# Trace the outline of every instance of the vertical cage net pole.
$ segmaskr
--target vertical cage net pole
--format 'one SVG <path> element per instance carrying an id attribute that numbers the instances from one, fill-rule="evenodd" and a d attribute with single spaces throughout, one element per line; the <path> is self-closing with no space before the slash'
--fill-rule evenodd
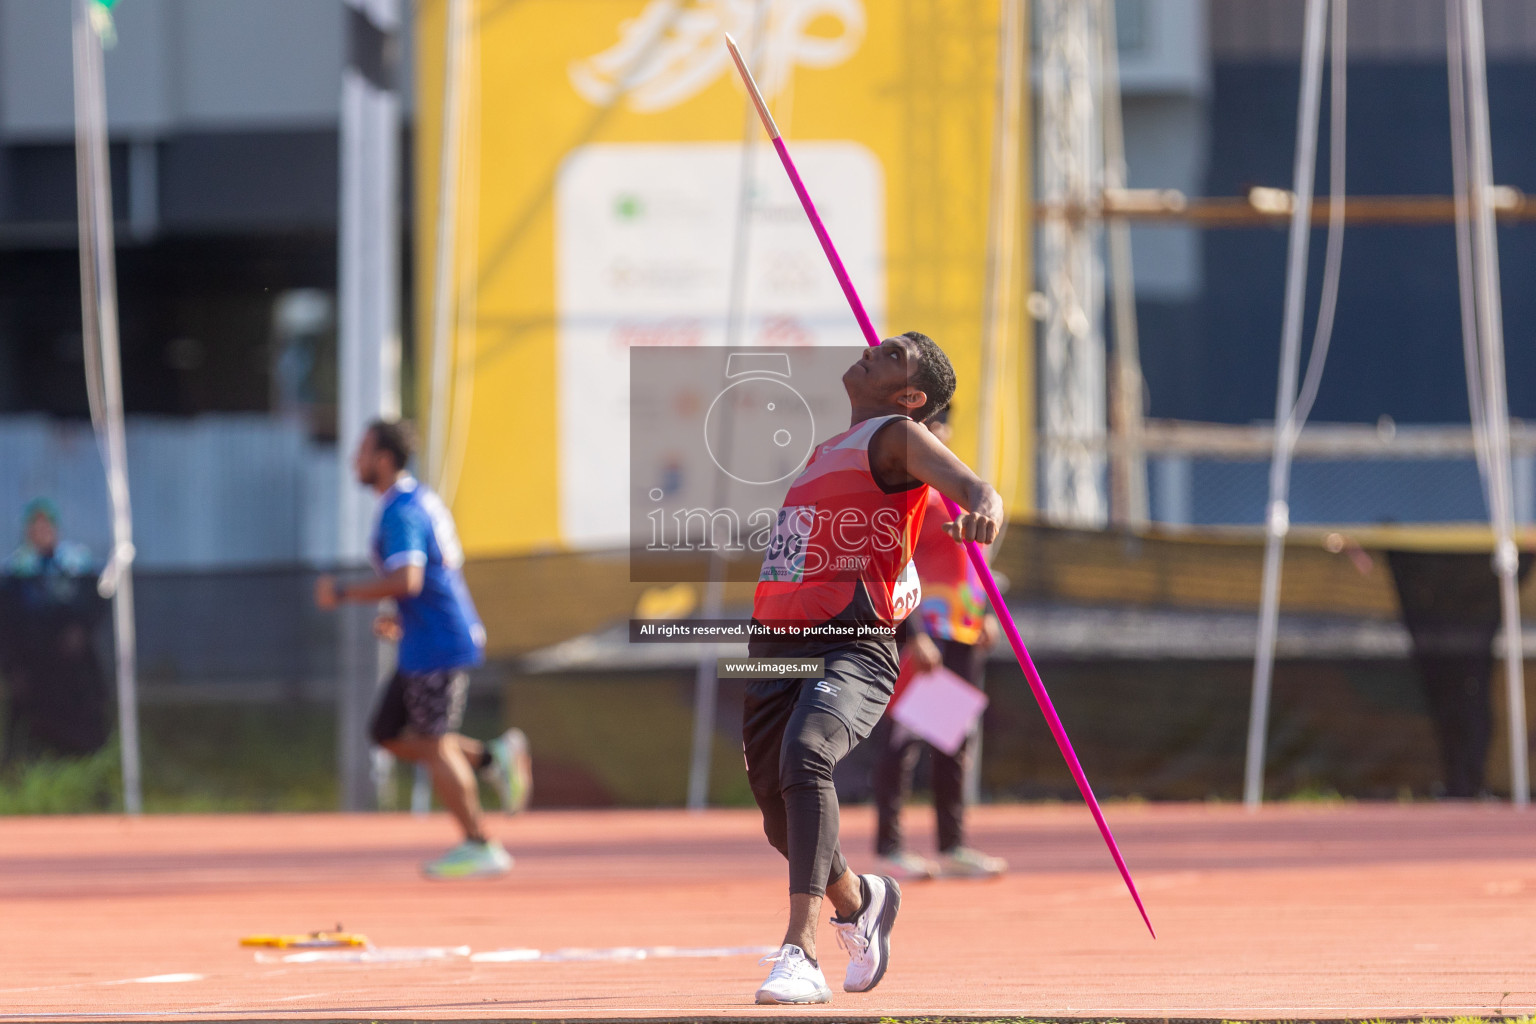
<path id="1" fill-rule="evenodd" d="M 1500 282 L 1494 208 L 1485 42 L 1481 0 L 1462 0 L 1459 29 L 1453 22 L 1459 12 L 1452 11 L 1450 30 L 1460 36 L 1465 82 L 1461 139 L 1452 138 L 1465 143 L 1465 198 L 1458 193 L 1458 205 L 1470 212 L 1472 270 L 1478 332 L 1486 455 L 1487 495 L 1495 543 L 1493 565 L 1499 581 L 1507 695 L 1512 803 L 1521 809 L 1529 805 L 1528 747 L 1523 674 L 1523 636 L 1518 593 L 1518 551 L 1513 538 L 1513 500 L 1511 490 L 1510 446 Z"/>
<path id="2" fill-rule="evenodd" d="M 113 599 L 117 702 L 124 809 L 129 815 L 142 813 L 141 761 L 137 713 L 136 634 L 132 579 L 133 547 L 120 362 L 115 261 L 102 46 L 92 19 L 94 0 L 73 0 L 72 31 L 78 210 L 82 298 L 82 327 L 88 395 L 94 428 L 104 463 L 111 514 L 113 548 L 97 587 L 102 596 Z"/>
<path id="3" fill-rule="evenodd" d="M 1244 779 L 1244 805 L 1253 810 L 1262 803 L 1268 717 L 1278 623 L 1280 586 L 1284 545 L 1289 528 L 1288 494 L 1296 431 L 1292 428 L 1299 376 L 1310 226 L 1317 144 L 1327 0 L 1308 0 L 1293 180 L 1294 199 L 1290 228 L 1279 378 L 1269 485 L 1259 627 L 1252 687 Z"/>

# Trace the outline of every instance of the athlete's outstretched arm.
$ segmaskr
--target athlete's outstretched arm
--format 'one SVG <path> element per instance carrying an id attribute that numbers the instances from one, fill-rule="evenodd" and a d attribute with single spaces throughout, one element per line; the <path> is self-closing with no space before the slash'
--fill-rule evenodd
<path id="1" fill-rule="evenodd" d="M 902 420 L 876 435 L 873 456 L 879 463 L 884 477 L 891 480 L 912 478 L 932 486 L 968 511 L 944 528 L 947 534 L 959 541 L 975 541 L 986 545 L 996 538 L 1004 513 L 1002 501 L 996 490 L 980 478 L 926 428 L 910 420 Z"/>

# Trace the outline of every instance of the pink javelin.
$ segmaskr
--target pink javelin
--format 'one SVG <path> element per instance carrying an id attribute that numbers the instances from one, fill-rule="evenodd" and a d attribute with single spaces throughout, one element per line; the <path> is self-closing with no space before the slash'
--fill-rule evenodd
<path id="1" fill-rule="evenodd" d="M 967 553 L 980 578 L 1055 741 L 1106 843 L 1110 853 L 1150 933 L 1155 939 L 1155 933 L 1131 875 L 1064 728 L 978 545 L 974 542 L 966 542 Z M 727 33 L 726 44 L 759 115 L 868 344 L 877 347 L 881 342 L 793 162 L 786 145 L 733 38 Z M 947 496 L 942 496 L 947 510 L 953 518 L 962 515 L 960 507 Z"/>

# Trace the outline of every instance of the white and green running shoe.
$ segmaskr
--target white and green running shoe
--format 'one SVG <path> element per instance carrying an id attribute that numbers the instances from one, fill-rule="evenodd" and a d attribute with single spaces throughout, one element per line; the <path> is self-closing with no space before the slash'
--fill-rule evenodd
<path id="1" fill-rule="evenodd" d="M 948 878 L 990 878 L 1002 875 L 1008 868 L 1007 862 L 1002 858 L 988 855 L 972 848 L 961 846 L 941 855 L 939 861 L 941 877 Z"/>
<path id="2" fill-rule="evenodd" d="M 432 879 L 452 879 L 493 877 L 505 874 L 512 868 L 513 858 L 497 840 L 480 841 L 466 840 L 436 859 L 422 865 L 423 874 Z"/>
<path id="3" fill-rule="evenodd" d="M 520 729 L 510 728 L 498 738 L 487 741 L 486 746 L 493 758 L 492 762 L 480 770 L 481 775 L 497 792 L 504 810 L 510 814 L 519 813 L 527 808 L 531 795 L 532 785 L 531 762 L 526 736 Z"/>
<path id="4" fill-rule="evenodd" d="M 901 881 L 915 881 L 935 878 L 940 872 L 939 866 L 925 857 L 910 851 L 900 849 L 878 858 L 878 865 L 884 874 Z"/>

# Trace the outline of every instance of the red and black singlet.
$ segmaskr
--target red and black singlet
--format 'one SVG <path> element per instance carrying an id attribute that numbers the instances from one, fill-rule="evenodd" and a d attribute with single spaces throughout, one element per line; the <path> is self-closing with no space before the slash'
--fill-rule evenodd
<path id="1" fill-rule="evenodd" d="M 772 528 L 754 598 L 754 619 L 766 625 L 789 624 L 812 626 L 835 621 L 895 626 L 918 606 L 922 595 L 912 560 L 928 501 L 929 486 L 922 484 L 892 493 L 884 490 L 871 472 L 869 456 L 870 439 L 885 425 L 904 416 L 892 415 L 868 419 L 819 445 L 787 493 Z"/>

